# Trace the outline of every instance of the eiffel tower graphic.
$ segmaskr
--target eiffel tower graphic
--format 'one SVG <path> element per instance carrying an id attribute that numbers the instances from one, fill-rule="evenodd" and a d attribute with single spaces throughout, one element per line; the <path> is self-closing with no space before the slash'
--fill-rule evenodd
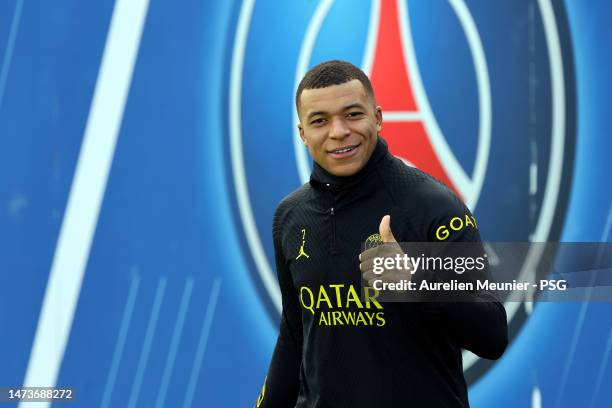
<path id="1" fill-rule="evenodd" d="M 433 141 L 444 138 L 432 113 L 419 71 L 408 17 L 408 8 L 404 0 L 383 0 L 378 3 L 379 20 L 371 29 L 376 29 L 375 44 L 371 59 L 364 66 L 371 79 L 377 101 L 384 109 L 384 131 L 383 136 L 388 143 L 390 151 L 397 156 L 432 175 L 455 191 L 462 198 L 466 192 L 461 190 L 443 163 L 443 157 Z M 437 132 L 439 137 L 433 137 Z"/>
<path id="2" fill-rule="evenodd" d="M 296 260 L 297 260 L 303 256 L 307 258 L 309 258 L 309 255 L 305 252 L 304 248 L 305 242 L 305 234 L 306 230 L 304 229 L 302 229 L 302 243 L 300 247 L 298 255 L 296 258 Z"/>

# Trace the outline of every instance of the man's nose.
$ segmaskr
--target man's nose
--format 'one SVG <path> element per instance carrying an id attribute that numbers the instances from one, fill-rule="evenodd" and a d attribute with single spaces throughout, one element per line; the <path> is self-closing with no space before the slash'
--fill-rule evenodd
<path id="1" fill-rule="evenodd" d="M 350 134 L 350 130 L 343 119 L 335 117 L 331 119 L 329 135 L 330 138 L 342 138 L 346 137 Z"/>

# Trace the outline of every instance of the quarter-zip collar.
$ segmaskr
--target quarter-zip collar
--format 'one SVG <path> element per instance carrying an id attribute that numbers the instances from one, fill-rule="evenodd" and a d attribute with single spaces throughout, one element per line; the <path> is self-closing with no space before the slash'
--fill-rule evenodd
<path id="1" fill-rule="evenodd" d="M 328 172 L 315 162 L 311 173 L 310 184 L 316 188 L 322 188 L 326 187 L 332 190 L 339 191 L 349 189 L 362 181 L 366 177 L 374 171 L 378 162 L 390 154 L 388 151 L 387 143 L 379 136 L 374 150 L 366 165 L 355 174 L 348 176 L 336 176 Z"/>
<path id="2" fill-rule="evenodd" d="M 376 167 L 380 161 L 386 157 L 390 157 L 386 142 L 379 136 L 374 151 L 363 168 L 353 175 L 342 177 L 332 175 L 315 162 L 311 176 L 310 183 L 313 188 L 321 193 L 321 200 L 319 203 L 325 213 L 329 214 L 329 219 L 331 223 L 330 255 L 341 255 L 343 251 L 337 237 L 338 210 L 359 200 L 362 196 L 367 195 L 376 189 L 379 183 L 375 173 Z"/>

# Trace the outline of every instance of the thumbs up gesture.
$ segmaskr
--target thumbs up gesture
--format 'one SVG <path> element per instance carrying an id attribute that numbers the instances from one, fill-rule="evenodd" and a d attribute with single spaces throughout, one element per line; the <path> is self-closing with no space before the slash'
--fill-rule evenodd
<path id="1" fill-rule="evenodd" d="M 381 220 L 379 227 L 379 233 L 384 244 L 385 243 L 397 243 L 397 241 L 394 236 L 391 230 L 390 225 L 390 217 L 389 215 L 385 215 Z"/>
<path id="2" fill-rule="evenodd" d="M 377 280 L 388 283 L 397 283 L 403 280 L 410 280 L 411 276 L 410 269 L 385 268 L 385 260 L 391 257 L 394 261 L 399 257 L 404 258 L 404 253 L 398 243 L 391 229 L 390 223 L 391 219 L 390 215 L 385 215 L 381 220 L 379 227 L 379 233 L 383 243 L 372 248 L 367 249 L 361 253 L 359 257 L 360 263 L 360 270 L 362 274 L 362 278 L 367 282 L 369 286 L 374 286 L 374 282 Z M 392 262 L 387 261 L 387 266 Z"/>

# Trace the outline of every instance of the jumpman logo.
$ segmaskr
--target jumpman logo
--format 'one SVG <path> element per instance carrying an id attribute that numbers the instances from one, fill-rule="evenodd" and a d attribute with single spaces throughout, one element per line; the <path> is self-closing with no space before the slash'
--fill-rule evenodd
<path id="1" fill-rule="evenodd" d="M 302 243 L 300 247 L 298 256 L 296 257 L 296 261 L 297 260 L 303 256 L 304 256 L 309 259 L 309 255 L 305 252 L 304 248 L 305 242 L 305 234 L 306 230 L 304 229 L 302 229 Z"/>

